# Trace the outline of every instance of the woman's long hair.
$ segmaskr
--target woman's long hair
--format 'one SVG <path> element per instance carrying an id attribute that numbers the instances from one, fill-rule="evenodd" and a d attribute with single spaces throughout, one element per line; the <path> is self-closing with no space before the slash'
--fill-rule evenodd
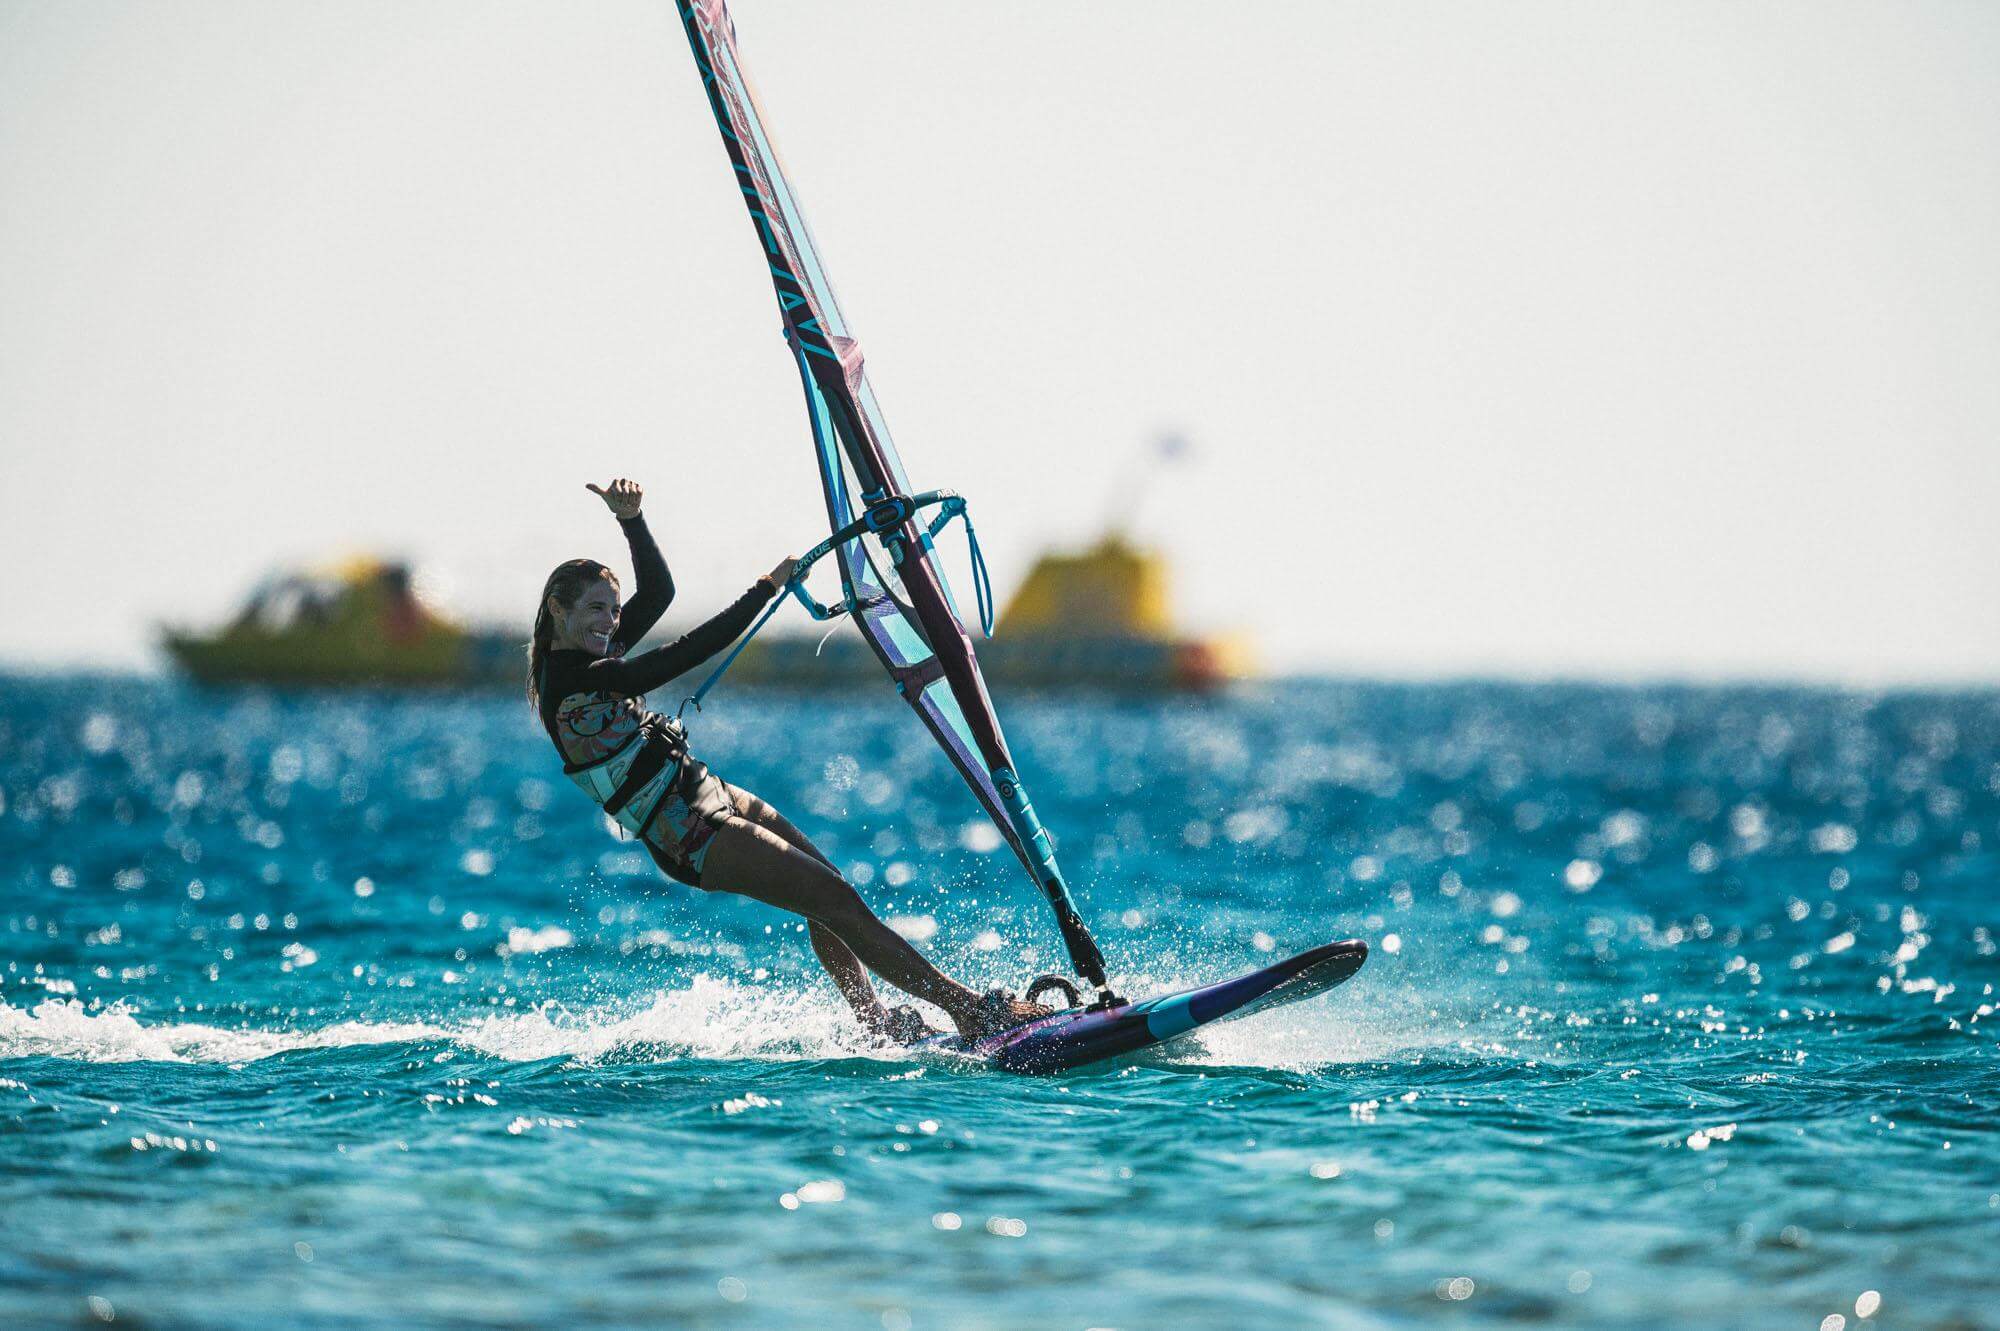
<path id="1" fill-rule="evenodd" d="M 539 708 L 542 669 L 553 639 L 554 623 L 549 604 L 552 598 L 567 609 L 574 606 L 589 587 L 599 579 L 608 580 L 615 590 L 618 584 L 615 573 L 607 566 L 591 559 L 572 559 L 558 566 L 548 577 L 540 599 L 528 652 L 527 696 L 532 706 Z"/>

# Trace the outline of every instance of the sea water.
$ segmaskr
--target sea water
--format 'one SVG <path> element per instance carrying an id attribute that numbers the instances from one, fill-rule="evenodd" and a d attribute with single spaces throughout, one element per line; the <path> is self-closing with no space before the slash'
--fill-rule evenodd
<path id="1" fill-rule="evenodd" d="M 0 1323 L 178 1326 L 1383 1327 L 1536 1322 L 1583 1327 L 1967 1327 L 2000 1325 L 2000 999 L 2000 695 L 1646 687 L 1283 684 L 1211 701 L 1019 697 L 1004 708 L 1016 753 L 1122 991 L 1135 998 L 1230 975 L 1330 938 L 1363 937 L 1373 957 L 1345 988 L 1140 1061 L 1036 1080 L 874 1047 L 856 1031 L 792 920 L 744 900 L 671 886 L 572 789 L 519 698 L 198 691 L 154 680 L 0 680 Z M 1046 907 L 913 719 L 887 693 L 793 699 L 724 689 L 692 729 L 716 769 L 783 808 L 896 927 L 967 984 L 1017 983 L 1061 961 Z"/>

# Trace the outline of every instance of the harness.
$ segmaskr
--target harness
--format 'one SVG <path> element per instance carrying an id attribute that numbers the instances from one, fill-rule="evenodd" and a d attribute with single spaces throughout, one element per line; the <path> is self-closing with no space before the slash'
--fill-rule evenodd
<path id="1" fill-rule="evenodd" d="M 585 764 L 565 764 L 565 773 L 610 816 L 634 837 L 640 836 L 664 799 L 674 790 L 687 756 L 686 732 L 677 720 L 653 715 L 613 753 Z"/>

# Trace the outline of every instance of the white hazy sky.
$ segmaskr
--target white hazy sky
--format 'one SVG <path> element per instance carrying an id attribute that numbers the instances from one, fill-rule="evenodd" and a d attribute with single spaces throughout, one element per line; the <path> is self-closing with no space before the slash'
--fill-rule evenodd
<path id="1" fill-rule="evenodd" d="M 2000 680 L 2000 5 L 1984 3 L 959 3 L 739 0 L 740 41 L 916 484 L 967 493 L 1004 597 L 1040 547 L 1093 537 L 1139 447 L 1166 428 L 1190 437 L 1196 456 L 1153 481 L 1133 525 L 1172 553 L 1189 622 L 1250 629 L 1278 669 Z M 768 285 L 671 4 L 410 0 L 0 0 L 0 563 L 10 571 L 0 662 L 148 662 L 157 623 L 221 617 L 268 566 L 372 548 L 414 556 L 462 613 L 526 617 L 546 569 L 565 556 L 623 554 L 585 479 L 639 478 L 691 613 L 824 534 L 803 410 Z"/>

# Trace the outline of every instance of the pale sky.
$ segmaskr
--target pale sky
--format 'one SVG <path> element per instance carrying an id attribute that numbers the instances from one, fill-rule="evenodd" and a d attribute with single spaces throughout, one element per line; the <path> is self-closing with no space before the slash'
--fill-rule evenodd
<path id="1" fill-rule="evenodd" d="M 1981 3 L 954 3 L 738 0 L 740 44 L 915 483 L 967 494 L 1003 600 L 1041 547 L 1091 540 L 1138 451 L 1166 429 L 1186 435 L 1195 455 L 1152 481 L 1133 526 L 1172 554 L 1189 625 L 1248 630 L 1274 670 L 2000 681 L 2000 5 Z M 11 572 L 0 664 L 152 664 L 157 623 L 220 619 L 268 567 L 368 549 L 412 556 L 450 609 L 526 620 L 547 569 L 573 554 L 623 561 L 617 532 L 584 481 L 636 477 L 692 615 L 825 534 L 805 417 L 768 283 L 671 4 L 436 0 L 0 0 L 0 559 Z"/>

